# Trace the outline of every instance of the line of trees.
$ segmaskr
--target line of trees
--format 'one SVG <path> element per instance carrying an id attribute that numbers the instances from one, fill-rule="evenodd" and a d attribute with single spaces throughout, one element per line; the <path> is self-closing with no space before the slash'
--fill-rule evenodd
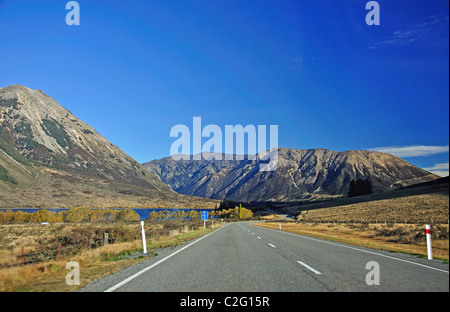
<path id="1" fill-rule="evenodd" d="M 237 219 L 242 220 L 249 219 L 253 217 L 253 212 L 249 209 L 244 208 L 240 203 L 238 207 L 236 204 L 233 200 L 227 199 L 225 197 L 225 199 L 221 201 L 219 206 L 214 212 L 218 217 L 225 218 Z"/>
<path id="2" fill-rule="evenodd" d="M 350 184 L 350 188 L 348 193 L 348 197 L 350 198 L 352 197 L 364 195 L 371 194 L 373 193 L 372 186 L 371 182 L 368 180 L 364 180 L 360 178 L 356 179 L 358 180 L 351 180 Z"/>
<path id="3" fill-rule="evenodd" d="M 19 210 L 15 211 L 9 210 L 0 211 L 0 224 L 17 223 L 38 223 L 47 222 L 51 223 L 64 222 L 115 222 L 122 221 L 126 222 L 139 221 L 140 217 L 138 213 L 132 209 L 102 209 L 83 207 L 79 207 L 57 212 L 48 210 L 44 208 L 32 213 L 26 212 Z M 240 203 L 238 207 L 233 200 L 224 199 L 218 208 L 209 211 L 209 218 L 222 218 L 243 220 L 253 218 L 253 212 L 249 209 L 244 208 Z M 201 219 L 201 211 L 193 210 L 186 211 L 182 210 L 164 210 L 160 211 L 153 211 L 149 213 L 148 221 L 175 219 Z"/>
<path id="4" fill-rule="evenodd" d="M 65 211 L 56 212 L 42 209 L 32 213 L 24 212 L 19 210 L 15 211 L 10 210 L 0 211 L 0 224 L 13 223 L 36 223 L 47 222 L 51 223 L 60 222 L 103 222 L 134 221 L 139 221 L 140 219 L 139 215 L 132 209 L 125 209 L 121 210 L 111 209 L 74 208 L 73 208 Z"/>
<path id="5" fill-rule="evenodd" d="M 208 211 L 208 218 L 213 218 L 236 219 L 243 220 L 253 218 L 253 212 L 239 205 L 240 206 L 233 206 L 229 208 L 231 206 L 221 206 L 228 208 L 218 209 Z M 201 211 L 192 210 L 188 211 L 178 210 L 172 211 L 164 210 L 162 211 L 154 211 L 149 214 L 148 220 L 151 221 L 155 220 L 180 219 L 186 219 L 184 218 L 193 219 L 201 219 Z"/>
<path id="6" fill-rule="evenodd" d="M 200 211 L 192 210 L 188 211 L 178 210 L 171 211 L 167 210 L 163 210 L 161 211 L 154 211 L 150 212 L 149 217 L 146 219 L 150 221 L 165 219 L 183 219 L 187 218 L 192 219 L 200 219 L 201 217 L 201 213 Z"/>
<path id="7" fill-rule="evenodd" d="M 140 217 L 138 213 L 131 209 L 99 209 L 80 207 L 58 212 L 41 209 L 32 213 L 21 211 L 16 211 L 8 210 L 0 211 L 0 224 L 21 223 L 38 223 L 47 222 L 51 223 L 64 222 L 117 222 L 122 221 L 126 222 L 139 221 Z M 161 211 L 152 211 L 147 220 L 151 221 L 158 220 L 183 219 L 201 219 L 201 212 L 196 210 L 191 210 L 187 211 L 179 210 L 172 211 L 166 210 Z M 227 218 L 243 220 L 253 218 L 253 212 L 239 205 L 231 208 L 218 209 L 209 211 L 209 218 Z"/>

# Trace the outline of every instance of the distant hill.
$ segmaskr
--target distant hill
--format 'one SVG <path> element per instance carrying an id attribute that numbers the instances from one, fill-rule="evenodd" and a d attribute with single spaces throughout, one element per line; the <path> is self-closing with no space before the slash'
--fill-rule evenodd
<path id="1" fill-rule="evenodd" d="M 306 221 L 345 221 L 384 222 L 396 222 L 401 223 L 406 221 L 409 223 L 442 223 L 447 224 L 449 216 L 449 178 L 445 177 L 428 182 L 416 184 L 391 191 L 381 193 L 321 202 L 311 203 L 306 203 L 279 208 L 286 213 L 296 215 L 298 219 Z"/>
<path id="2" fill-rule="evenodd" d="M 10 207 L 35 205 L 48 206 L 54 205 L 63 206 L 73 206 L 77 202 L 82 202 L 86 205 L 98 205 L 105 206 L 107 202 L 112 205 L 141 206 L 170 205 L 175 208 L 189 202 L 193 205 L 208 205 L 213 208 L 216 202 L 198 198 L 189 198 L 177 194 L 156 176 L 148 172 L 143 166 L 101 135 L 96 130 L 79 119 L 41 90 L 34 90 L 18 85 L 0 88 L 0 207 Z M 114 185 L 105 193 L 104 185 Z M 109 201 L 108 196 L 117 200 Z M 163 198 L 168 200 L 164 204 Z"/>
<path id="3" fill-rule="evenodd" d="M 266 201 L 283 202 L 307 200 L 317 200 L 336 197 L 348 193 L 350 181 L 358 178 L 367 179 L 372 183 L 374 193 L 383 192 L 418 183 L 432 181 L 438 177 L 403 160 L 391 154 L 369 151 L 353 151 L 337 152 L 325 149 L 316 149 L 302 150 L 278 148 L 278 166 L 276 170 L 271 172 L 258 171 L 260 160 L 218 160 L 212 159 L 192 160 L 183 160 L 175 161 L 169 157 L 144 163 L 144 167 L 157 176 L 174 190 L 182 194 L 219 199 L 227 198 L 242 202 L 257 202 Z"/>

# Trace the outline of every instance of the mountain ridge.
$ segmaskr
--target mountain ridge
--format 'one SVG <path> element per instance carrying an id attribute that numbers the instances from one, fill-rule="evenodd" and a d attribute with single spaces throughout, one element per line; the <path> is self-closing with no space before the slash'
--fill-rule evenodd
<path id="1" fill-rule="evenodd" d="M 436 179 L 436 176 L 405 161 L 393 155 L 372 151 L 349 150 L 342 152 L 337 152 L 322 148 L 301 150 L 285 148 L 278 148 L 278 165 L 276 170 L 271 172 L 260 172 L 257 167 L 261 159 L 251 160 L 233 160 L 229 161 L 211 159 L 211 154 L 199 161 L 189 160 L 182 160 L 176 161 L 168 157 L 148 162 L 143 164 L 149 171 L 159 176 L 161 180 L 172 187 L 175 191 L 185 194 L 220 199 L 227 198 L 244 202 L 273 201 L 293 201 L 337 196 L 347 194 L 350 181 L 357 178 L 370 179 L 375 192 L 380 192 L 404 186 Z"/>
<path id="2" fill-rule="evenodd" d="M 18 85 L 13 85 L 5 88 L 0 88 L 0 138 L 16 148 L 19 152 L 29 160 L 45 165 L 67 170 L 74 170 L 112 179 L 121 182 L 144 186 L 155 187 L 168 190 L 166 186 L 154 177 L 145 177 L 146 172 L 139 163 L 126 154 L 118 147 L 112 144 L 92 127 L 83 122 L 41 90 L 34 90 Z"/>
<path id="3" fill-rule="evenodd" d="M 0 201 L 2 207 L 31 206 L 66 206 L 83 205 L 101 207 L 118 204 L 129 206 L 149 207 L 157 205 L 188 208 L 187 204 L 198 207 L 214 207 L 216 201 L 199 198 L 191 198 L 176 193 L 156 176 L 150 173 L 139 163 L 105 138 L 92 127 L 82 121 L 41 90 L 34 90 L 18 84 L 0 88 Z M 106 200 L 107 197 L 116 198 L 116 201 Z M 167 203 L 162 202 L 161 198 L 167 198 Z M 84 183 L 90 183 L 88 187 L 84 187 Z M 110 186 L 105 189 L 103 185 Z"/>

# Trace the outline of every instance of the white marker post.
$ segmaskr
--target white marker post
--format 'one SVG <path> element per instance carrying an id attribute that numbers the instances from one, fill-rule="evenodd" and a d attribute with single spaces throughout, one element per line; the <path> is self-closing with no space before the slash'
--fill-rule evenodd
<path id="1" fill-rule="evenodd" d="M 433 259 L 432 254 L 431 234 L 431 229 L 430 225 L 426 225 L 426 236 L 427 244 L 428 260 L 432 260 Z"/>
<path id="2" fill-rule="evenodd" d="M 142 238 L 143 246 L 143 253 L 146 254 L 147 254 L 146 238 L 145 237 L 144 221 L 141 221 Z"/>

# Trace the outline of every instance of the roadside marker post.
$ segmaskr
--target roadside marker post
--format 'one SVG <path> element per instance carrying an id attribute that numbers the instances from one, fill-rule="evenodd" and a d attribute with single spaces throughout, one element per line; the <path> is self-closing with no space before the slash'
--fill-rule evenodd
<path id="1" fill-rule="evenodd" d="M 141 227 L 142 235 L 143 249 L 143 253 L 146 254 L 147 254 L 147 250 L 145 234 L 144 223 L 144 221 L 141 221 Z"/>
<path id="2" fill-rule="evenodd" d="M 432 254 L 431 234 L 431 229 L 430 225 L 426 225 L 426 236 L 427 246 L 428 260 L 432 260 L 433 259 Z"/>

